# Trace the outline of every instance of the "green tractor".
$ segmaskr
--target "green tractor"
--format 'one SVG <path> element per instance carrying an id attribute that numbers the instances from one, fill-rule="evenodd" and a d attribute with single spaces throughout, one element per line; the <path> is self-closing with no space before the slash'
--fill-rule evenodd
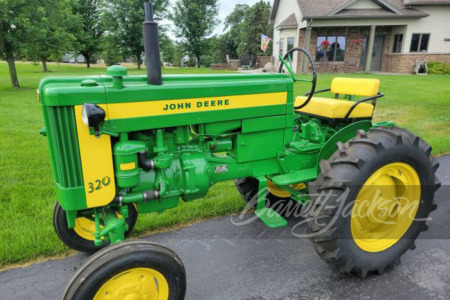
<path id="1" fill-rule="evenodd" d="M 120 66 L 109 67 L 106 75 L 82 77 L 44 78 L 38 89 L 45 123 L 42 133 L 47 137 L 57 198 L 53 222 L 58 237 L 70 248 L 95 254 L 84 263 L 67 286 L 63 299 L 124 299 L 131 294 L 140 299 L 183 299 L 186 291 L 186 278 L 183 264 L 174 252 L 162 246 L 142 241 L 124 242 L 135 224 L 138 214 L 164 211 L 176 207 L 180 200 L 189 201 L 204 197 L 213 184 L 234 179 L 243 198 L 255 204 L 255 213 L 264 224 L 273 228 L 287 226 L 283 213 L 274 209 L 273 203 L 285 207 L 294 202 L 309 208 L 308 228 L 312 243 L 322 259 L 346 273 L 354 273 L 364 278 L 368 272 L 381 272 L 394 263 L 409 249 L 413 249 L 415 240 L 427 227 L 424 221 L 436 207 L 432 197 L 439 186 L 435 174 L 438 164 L 431 154 L 431 147 L 422 139 L 391 122 L 371 123 L 377 99 L 383 96 L 379 91 L 379 81 L 374 79 L 334 78 L 330 89 L 315 91 L 317 77 L 313 59 L 305 49 L 293 48 L 283 59 L 279 74 L 185 75 L 161 76 L 157 23 L 153 21 L 151 4 L 145 3 L 146 19 L 143 24 L 147 69 L 147 76 L 127 76 L 127 70 Z M 293 73 L 289 62 L 293 51 L 301 51 L 311 63 L 313 79 L 307 80 Z M 297 80 L 311 83 L 311 90 L 302 97 L 294 97 L 294 84 Z M 334 92 L 335 98 L 319 97 L 318 92 Z"/>

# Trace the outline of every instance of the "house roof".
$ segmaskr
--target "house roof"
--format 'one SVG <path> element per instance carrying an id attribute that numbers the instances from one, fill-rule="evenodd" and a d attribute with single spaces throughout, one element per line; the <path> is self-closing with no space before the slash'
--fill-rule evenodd
<path id="1" fill-rule="evenodd" d="M 323 0 L 319 1 L 313 0 L 297 0 L 303 15 L 304 20 L 313 18 L 320 19 L 348 18 L 379 17 L 402 18 L 424 17 L 429 15 L 415 9 L 405 7 L 402 0 L 371 0 L 381 8 L 377 9 L 349 9 L 347 8 L 358 0 Z"/>
<path id="2" fill-rule="evenodd" d="M 394 17 L 398 16 L 397 14 L 391 11 L 384 9 L 357 9 L 359 10 L 351 9 L 343 9 L 338 13 L 332 16 L 335 18 L 354 17 L 368 18 L 373 17 L 373 18 L 380 17 Z"/>
<path id="3" fill-rule="evenodd" d="M 294 28 L 298 27 L 298 24 L 297 19 L 294 13 L 292 14 L 278 25 L 277 28 L 285 28 L 294 27 Z"/>
<path id="4" fill-rule="evenodd" d="M 404 3 L 405 6 L 443 6 L 450 5 L 450 0 L 405 0 Z"/>
<path id="5" fill-rule="evenodd" d="M 370 0 L 380 7 L 377 9 L 348 9 L 351 5 L 359 0 L 297 0 L 304 19 L 338 19 L 343 18 L 347 19 L 364 18 L 419 18 L 429 16 L 425 13 L 415 9 L 411 6 L 420 5 L 450 5 L 450 0 Z M 271 14 L 271 23 L 274 22 L 280 1 L 281 0 L 274 0 L 274 2 Z"/>
<path id="6" fill-rule="evenodd" d="M 274 3 L 273 3 L 270 17 L 269 24 L 273 24 L 277 13 L 280 0 L 274 0 Z"/>

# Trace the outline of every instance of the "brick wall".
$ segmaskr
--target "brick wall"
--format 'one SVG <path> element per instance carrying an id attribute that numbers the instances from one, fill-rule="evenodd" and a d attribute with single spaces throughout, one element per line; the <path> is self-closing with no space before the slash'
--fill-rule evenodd
<path id="1" fill-rule="evenodd" d="M 424 53 L 410 54 L 392 53 L 384 54 L 383 69 L 387 72 L 397 73 L 404 74 L 412 74 L 414 70 L 416 63 L 417 59 L 424 59 L 428 62 L 433 61 L 440 61 L 445 63 L 450 64 L 450 54 L 432 54 Z"/>
<path id="2" fill-rule="evenodd" d="M 264 68 L 265 65 L 270 62 L 271 63 L 273 64 L 273 57 L 271 56 L 258 56 L 257 59 L 257 63 L 259 68 Z"/>
<path id="3" fill-rule="evenodd" d="M 352 41 L 362 39 L 369 36 L 370 31 L 370 27 L 367 26 L 363 27 L 335 27 L 313 28 L 311 34 L 311 42 L 308 48 L 314 59 L 316 55 L 316 50 L 317 38 L 320 36 L 346 36 L 346 48 L 343 62 L 316 62 L 317 69 L 319 73 L 339 73 L 360 72 L 361 68 L 361 58 L 362 46 L 352 46 Z M 441 61 L 450 64 L 450 54 L 436 54 L 420 53 L 414 54 L 390 53 L 391 35 L 391 27 L 387 26 L 376 26 L 376 35 L 381 35 L 385 36 L 383 54 L 381 64 L 381 71 L 386 72 L 404 74 L 412 74 L 415 66 L 417 59 L 424 59 L 428 62 L 433 61 Z M 299 29 L 299 47 L 305 47 L 305 29 Z M 356 59 L 356 66 L 348 66 L 349 59 Z M 301 71 L 301 57 L 297 62 L 297 71 Z M 307 61 L 308 70 L 311 71 L 310 63 Z"/>
<path id="4" fill-rule="evenodd" d="M 211 64 L 210 68 L 212 69 L 210 70 L 238 70 L 238 69 L 237 65 L 233 65 L 232 63 L 229 67 L 227 63 L 214 63 L 216 64 Z"/>
<path id="5" fill-rule="evenodd" d="M 346 49 L 344 55 L 344 62 L 315 62 L 319 73 L 332 73 L 334 72 L 339 73 L 359 72 L 361 69 L 360 62 L 361 64 L 361 58 L 362 46 L 352 46 L 352 41 L 362 39 L 369 36 L 370 31 L 370 27 L 364 26 L 366 27 L 339 27 L 317 28 L 313 28 L 311 34 L 311 42 L 308 49 L 315 59 L 317 39 L 320 36 L 346 36 Z M 383 27 L 381 26 L 376 28 L 376 35 L 385 35 L 384 54 L 389 51 L 391 27 Z M 300 29 L 299 47 L 304 47 L 305 37 L 305 29 Z M 352 66 L 348 65 L 349 58 L 356 60 L 356 65 Z M 298 70 L 300 70 L 301 64 L 301 59 L 298 62 Z M 383 71 L 384 56 L 382 59 L 382 69 Z"/>

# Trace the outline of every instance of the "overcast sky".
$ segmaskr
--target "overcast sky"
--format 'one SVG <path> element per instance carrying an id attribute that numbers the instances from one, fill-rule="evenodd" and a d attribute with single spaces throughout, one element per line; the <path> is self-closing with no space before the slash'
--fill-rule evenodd
<path id="1" fill-rule="evenodd" d="M 223 24 L 226 17 L 227 16 L 232 12 L 236 4 L 247 4 L 251 6 L 255 3 L 261 1 L 259 0 L 219 0 L 220 5 L 219 16 L 218 15 L 220 22 L 221 20 L 221 24 L 215 29 L 214 34 L 222 34 L 223 32 L 224 25 Z"/>
<path id="2" fill-rule="evenodd" d="M 218 35 L 222 34 L 224 29 L 224 24 L 223 24 L 226 17 L 227 16 L 232 12 L 236 4 L 247 4 L 251 6 L 255 3 L 261 1 L 259 0 L 219 0 L 219 5 L 220 5 L 218 17 L 221 23 L 216 27 L 213 33 L 213 35 L 217 34 Z M 173 30 L 173 26 L 171 22 L 166 20 L 161 22 L 162 24 L 166 24 L 170 25 Z M 172 39 L 176 39 L 172 32 L 169 33 Z M 271 2 L 272 4 L 272 0 L 270 0 Z"/>

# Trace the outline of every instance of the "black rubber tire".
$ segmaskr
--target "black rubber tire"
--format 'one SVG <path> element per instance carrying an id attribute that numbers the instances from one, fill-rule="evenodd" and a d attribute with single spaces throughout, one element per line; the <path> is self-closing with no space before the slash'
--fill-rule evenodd
<path id="1" fill-rule="evenodd" d="M 268 192 L 266 196 L 266 207 L 269 207 L 273 209 L 281 215 L 288 217 L 292 215 L 300 213 L 301 204 L 298 202 L 293 200 L 289 197 L 279 197 L 274 195 Z M 250 205 L 256 208 L 256 203 L 259 183 L 257 179 L 253 177 L 246 177 L 248 178 L 236 179 L 235 184 L 237 189 L 241 195 L 244 200 Z"/>
<path id="2" fill-rule="evenodd" d="M 400 240 L 385 250 L 378 252 L 367 252 L 360 248 L 353 239 L 350 227 L 350 213 L 344 214 L 340 213 L 340 208 L 345 207 L 356 198 L 361 187 L 374 171 L 385 165 L 396 162 L 408 163 L 418 174 L 421 184 L 421 197 L 416 218 L 426 218 L 437 207 L 433 199 L 435 191 L 439 188 L 440 184 L 435 174 L 439 164 L 431 155 L 431 147 L 424 141 L 413 134 L 401 128 L 375 128 L 366 133 L 362 130 L 356 133 L 356 137 L 344 144 L 338 142 L 338 150 L 327 160 L 320 163 L 321 171 L 316 181 L 310 184 L 311 201 L 308 208 L 316 211 L 308 217 L 308 230 L 316 251 L 324 261 L 337 268 L 344 273 L 354 273 L 363 279 L 370 272 L 377 272 L 381 274 L 387 268 L 400 263 L 400 257 L 409 249 L 413 250 L 415 246 L 415 241 L 419 234 L 428 229 L 424 221 L 414 221 Z M 348 192 L 346 198 L 344 192 Z M 327 199 L 324 195 L 330 195 Z"/>
<path id="3" fill-rule="evenodd" d="M 162 246 L 145 241 L 129 241 L 110 246 L 98 252 L 86 260 L 69 282 L 65 290 L 63 300 L 80 300 L 93 299 L 101 286 L 114 276 L 129 269 L 136 268 L 146 267 L 154 269 L 160 272 L 164 276 L 168 283 L 169 287 L 169 300 L 175 300 L 184 299 L 186 288 L 186 277 L 184 265 L 176 254 L 171 250 Z"/>
<path id="4" fill-rule="evenodd" d="M 62 242 L 70 248 L 77 251 L 89 253 L 93 253 L 109 245 L 109 242 L 105 242 L 100 246 L 96 246 L 93 241 L 85 239 L 77 234 L 74 229 L 69 229 L 67 225 L 67 220 L 65 211 L 57 201 L 54 209 L 53 220 L 53 224 L 55 231 Z M 128 204 L 129 212 L 129 217 L 125 220 L 128 224 L 129 228 L 125 233 L 125 237 L 128 237 L 134 227 L 137 220 L 138 214 L 137 210 L 133 204 Z"/>

